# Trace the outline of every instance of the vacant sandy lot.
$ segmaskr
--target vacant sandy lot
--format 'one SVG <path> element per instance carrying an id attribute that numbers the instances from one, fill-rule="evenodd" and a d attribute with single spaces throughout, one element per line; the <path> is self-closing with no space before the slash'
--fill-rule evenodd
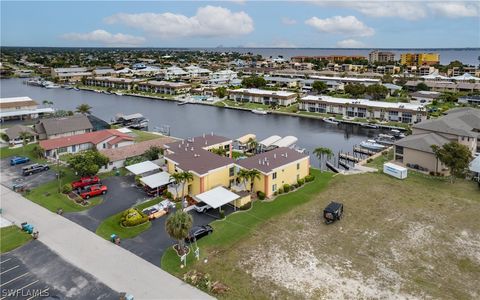
<path id="1" fill-rule="evenodd" d="M 221 248 L 208 265 L 199 268 L 228 284 L 232 288 L 225 298 L 332 299 L 479 299 L 480 292 L 480 191 L 476 185 L 470 182 L 459 182 L 452 184 L 418 175 L 413 175 L 402 181 L 380 174 L 335 177 L 325 192 L 321 193 L 312 201 L 258 228 L 253 236 L 226 250 Z M 321 212 L 331 199 L 343 202 L 345 206 L 345 217 L 339 222 L 328 226 L 322 223 Z"/>

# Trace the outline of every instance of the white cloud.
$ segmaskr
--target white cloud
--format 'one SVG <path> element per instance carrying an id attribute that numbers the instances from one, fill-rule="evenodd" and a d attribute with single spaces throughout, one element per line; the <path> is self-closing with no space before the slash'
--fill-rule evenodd
<path id="1" fill-rule="evenodd" d="M 282 24 L 287 25 L 294 25 L 298 22 L 294 19 L 292 19 L 288 17 L 283 17 L 281 20 Z"/>
<path id="2" fill-rule="evenodd" d="M 427 4 L 430 9 L 435 13 L 443 16 L 451 18 L 464 17 L 474 17 L 479 15 L 479 4 L 472 3 L 458 2 L 437 2 L 435 3 L 431 3 Z"/>
<path id="3" fill-rule="evenodd" d="M 360 48 L 366 46 L 360 41 L 359 41 L 352 39 L 348 39 L 340 41 L 339 41 L 336 43 L 337 47 L 342 48 Z"/>
<path id="4" fill-rule="evenodd" d="M 87 33 L 69 33 L 62 35 L 62 38 L 67 40 L 74 41 L 82 41 L 97 42 L 103 44 L 112 46 L 116 45 L 129 46 L 139 45 L 145 43 L 145 38 L 143 37 L 120 33 L 113 34 L 102 29 L 98 29 Z"/>
<path id="5" fill-rule="evenodd" d="M 198 9 L 195 15 L 190 17 L 184 15 L 171 13 L 144 13 L 132 14 L 120 13 L 106 18 L 105 21 L 109 24 L 119 23 L 157 35 L 163 38 L 190 37 L 223 37 L 243 35 L 250 33 L 254 30 L 254 24 L 252 19 L 246 12 L 233 12 L 225 8 L 214 6 L 206 6 Z"/>
<path id="6" fill-rule="evenodd" d="M 306 24 L 311 26 L 317 30 L 317 31 L 329 33 L 349 35 L 350 36 L 372 36 L 375 32 L 373 28 L 367 26 L 359 20 L 354 16 L 335 16 L 330 18 L 322 19 L 315 17 L 313 17 L 305 21 Z"/>

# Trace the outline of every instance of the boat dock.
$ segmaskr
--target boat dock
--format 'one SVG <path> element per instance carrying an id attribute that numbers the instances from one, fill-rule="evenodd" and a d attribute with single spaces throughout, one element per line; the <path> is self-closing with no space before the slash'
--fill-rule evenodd
<path id="1" fill-rule="evenodd" d="M 340 170 L 331 163 L 332 162 L 326 161 L 326 166 L 334 172 L 336 173 L 340 173 Z"/>
<path id="2" fill-rule="evenodd" d="M 354 152 L 359 153 L 370 156 L 376 154 L 377 152 L 363 148 L 358 146 L 354 146 L 353 150 Z"/>
<path id="3" fill-rule="evenodd" d="M 349 154 L 345 153 L 339 153 L 338 157 L 340 158 L 338 159 L 341 159 L 349 161 L 355 162 L 357 163 L 361 161 L 361 159 L 359 157 L 353 156 Z"/>

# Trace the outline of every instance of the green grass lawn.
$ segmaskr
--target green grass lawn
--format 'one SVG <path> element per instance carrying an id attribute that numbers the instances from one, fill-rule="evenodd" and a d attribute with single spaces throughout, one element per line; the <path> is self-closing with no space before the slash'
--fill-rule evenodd
<path id="1" fill-rule="evenodd" d="M 327 172 L 321 173 L 316 169 L 311 169 L 311 174 L 315 175 L 314 181 L 291 193 L 279 196 L 273 201 L 268 202 L 264 201 L 256 201 L 250 210 L 231 214 L 224 219 L 215 221 L 211 224 L 214 229 L 214 234 L 199 240 L 198 245 L 200 249 L 202 259 L 217 252 L 221 252 L 233 246 L 238 242 L 254 233 L 262 224 L 268 223 L 270 219 L 286 213 L 295 207 L 308 202 L 317 194 L 325 188 L 334 174 Z M 195 266 L 196 262 L 192 250 L 187 258 L 187 268 L 181 269 L 179 259 L 173 248 L 170 247 L 164 254 L 161 260 L 161 267 L 170 273 L 179 276 L 191 268 Z"/>
<path id="2" fill-rule="evenodd" d="M 62 208 L 64 212 L 70 212 L 81 211 L 92 207 L 102 202 L 102 197 L 95 197 L 89 200 L 90 204 L 89 206 L 84 206 L 77 204 L 66 195 L 58 192 L 59 187 L 78 179 L 69 168 L 62 168 L 64 175 L 61 179 L 61 186 L 57 180 L 56 180 L 43 184 L 33 189 L 29 192 L 25 194 L 26 198 L 44 207 L 53 212 L 57 212 L 57 209 Z"/>
<path id="3" fill-rule="evenodd" d="M 136 136 L 135 138 L 135 142 L 141 142 L 156 139 L 160 138 L 163 136 L 145 131 L 139 130 L 132 130 Z"/>
<path id="4" fill-rule="evenodd" d="M 377 168 L 381 173 L 383 169 L 383 164 L 393 159 L 393 150 L 391 150 L 387 152 L 387 154 L 382 153 L 382 155 L 374 159 L 370 162 L 366 164 L 366 166 L 371 167 Z"/>
<path id="5" fill-rule="evenodd" d="M 24 147 L 13 148 L 5 147 L 0 148 L 0 158 L 2 159 L 7 158 L 13 156 L 25 156 L 30 157 L 31 161 L 38 162 L 43 162 L 47 160 L 36 158 L 33 153 L 33 148 L 38 144 L 29 144 L 27 145 L 26 145 L 24 150 Z"/>
<path id="6" fill-rule="evenodd" d="M 121 239 L 132 238 L 145 231 L 151 227 L 151 222 L 147 222 L 133 227 L 125 227 L 121 226 L 120 221 L 123 211 L 122 211 L 102 221 L 102 222 L 96 230 L 96 234 L 107 240 L 110 240 L 110 236 L 114 233 L 118 235 Z M 135 207 L 141 210 L 148 207 L 158 203 L 164 199 L 159 197 L 154 199 L 150 200 L 136 206 Z"/>
<path id="7" fill-rule="evenodd" d="M 12 250 L 23 245 L 32 239 L 32 236 L 23 231 L 15 225 L 6 227 L 0 228 L 0 253 L 4 253 Z"/>
<path id="8" fill-rule="evenodd" d="M 299 104 L 297 103 L 295 103 L 291 105 L 286 107 L 279 107 L 277 111 L 284 112 L 293 113 L 297 113 L 299 108 Z"/>

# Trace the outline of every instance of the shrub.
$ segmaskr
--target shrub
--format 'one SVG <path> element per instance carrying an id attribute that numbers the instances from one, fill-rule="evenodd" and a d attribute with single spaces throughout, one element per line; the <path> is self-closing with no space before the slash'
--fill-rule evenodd
<path id="1" fill-rule="evenodd" d="M 247 203 L 238 208 L 240 210 L 247 210 L 251 208 L 252 204 L 251 200 L 250 202 Z"/>
<path id="2" fill-rule="evenodd" d="M 285 193 L 289 192 L 291 188 L 289 184 L 284 184 L 283 187 L 283 189 Z"/>
<path id="3" fill-rule="evenodd" d="M 122 215 L 122 219 L 125 218 L 122 222 L 122 225 L 126 227 L 135 226 L 141 224 L 142 224 L 148 221 L 148 216 L 147 216 L 142 212 L 135 208 L 133 208 L 126 210 Z"/>
<path id="4" fill-rule="evenodd" d="M 264 200 L 266 196 L 264 192 L 260 191 L 257 192 L 257 196 L 260 200 Z"/>
<path id="5" fill-rule="evenodd" d="M 303 179 L 299 179 L 298 178 L 297 183 L 299 187 L 303 185 L 305 182 L 305 180 Z"/>
<path id="6" fill-rule="evenodd" d="M 224 219 L 225 217 L 225 212 L 222 210 L 221 209 L 219 213 L 220 219 Z"/>
<path id="7" fill-rule="evenodd" d="M 367 163 L 369 163 L 373 161 L 373 159 L 369 158 L 367 159 Z"/>
<path id="8" fill-rule="evenodd" d="M 68 184 L 64 184 L 62 187 L 62 193 L 66 194 L 70 194 L 68 193 L 72 192 L 72 187 L 71 185 L 67 183 Z"/>
<path id="9" fill-rule="evenodd" d="M 279 188 L 278 190 L 278 194 L 283 194 L 284 191 L 283 188 Z"/>
<path id="10" fill-rule="evenodd" d="M 315 178 L 315 176 L 313 175 L 307 175 L 305 178 L 305 182 L 310 182 L 314 180 Z"/>
<path id="11" fill-rule="evenodd" d="M 434 176 L 437 174 L 433 171 L 430 171 L 429 174 L 430 176 Z"/>

